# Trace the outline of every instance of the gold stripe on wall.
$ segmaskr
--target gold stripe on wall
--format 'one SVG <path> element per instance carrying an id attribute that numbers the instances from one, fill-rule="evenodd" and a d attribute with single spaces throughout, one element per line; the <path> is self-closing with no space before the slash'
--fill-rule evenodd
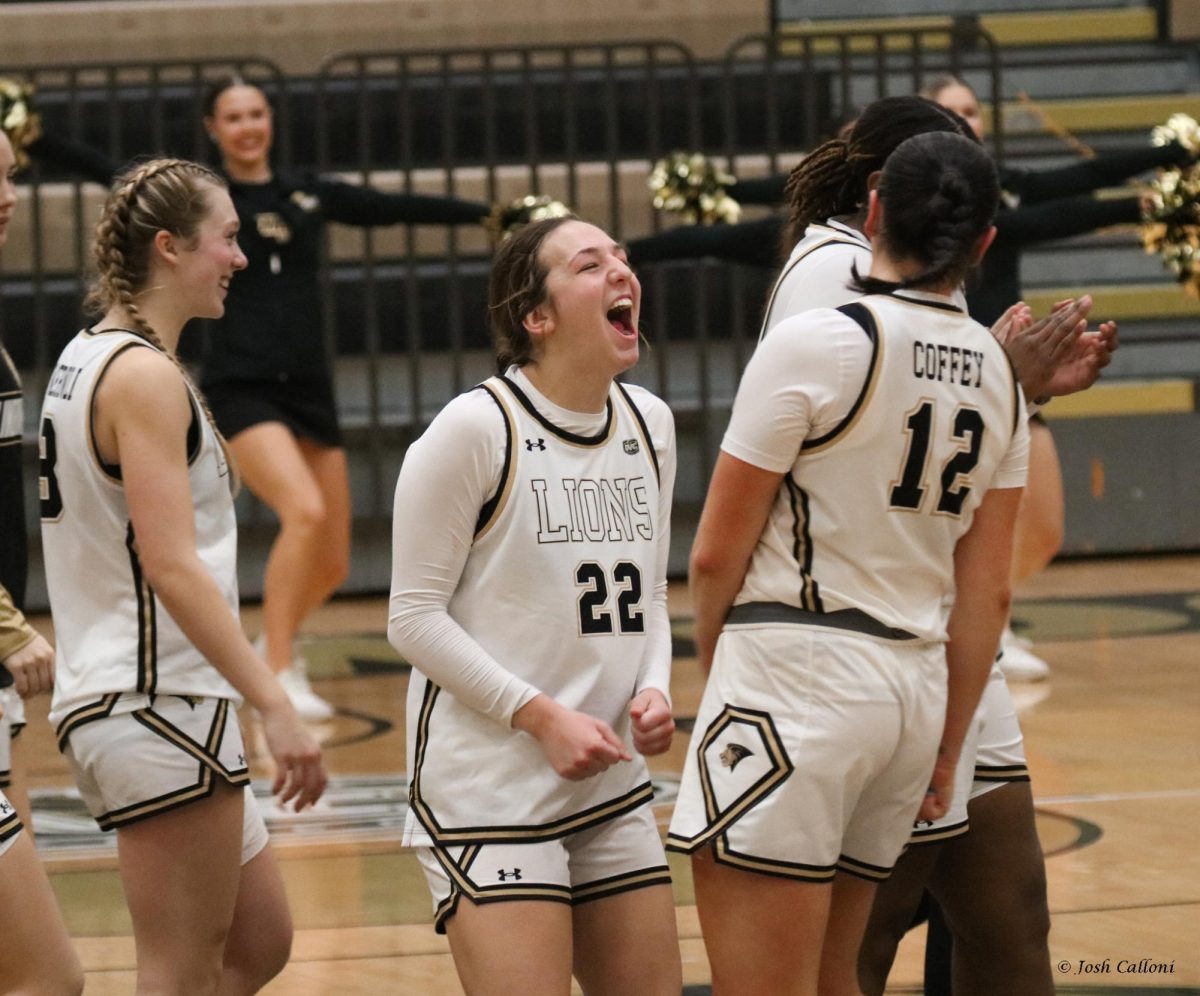
<path id="1" fill-rule="evenodd" d="M 1190 413 L 1196 411 L 1195 382 L 1188 380 L 1160 380 L 1130 381 L 1098 384 L 1086 391 L 1052 400 L 1041 412 L 1047 420 L 1098 417 Z"/>

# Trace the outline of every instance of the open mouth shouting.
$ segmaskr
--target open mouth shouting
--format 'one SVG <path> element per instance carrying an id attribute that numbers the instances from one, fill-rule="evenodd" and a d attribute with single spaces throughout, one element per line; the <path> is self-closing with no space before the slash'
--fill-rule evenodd
<path id="1" fill-rule="evenodd" d="M 633 318 L 633 298 L 627 295 L 616 300 L 606 312 L 606 316 L 611 325 L 622 335 L 632 337 L 638 335 Z"/>

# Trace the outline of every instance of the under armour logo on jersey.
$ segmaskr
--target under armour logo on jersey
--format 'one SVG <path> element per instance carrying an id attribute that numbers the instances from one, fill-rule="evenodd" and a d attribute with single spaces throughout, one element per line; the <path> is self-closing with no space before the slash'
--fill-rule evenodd
<path id="1" fill-rule="evenodd" d="M 497 872 L 499 881 L 503 882 L 511 878 L 518 881 L 522 880 L 521 869 L 515 867 L 512 871 L 508 871 L 501 869 Z"/>
<path id="2" fill-rule="evenodd" d="M 638 440 L 634 438 L 623 440 L 624 452 L 631 455 L 636 454 L 640 451 L 640 445 Z"/>
<path id="3" fill-rule="evenodd" d="M 239 753 L 237 757 L 237 763 L 239 767 L 247 767 L 247 759 L 244 753 Z"/>
<path id="4" fill-rule="evenodd" d="M 13 807 L 4 799 L 0 798 L 0 815 L 7 816 L 14 812 Z"/>
<path id="5" fill-rule="evenodd" d="M 753 754 L 753 752 L 739 743 L 730 742 L 719 755 L 720 761 L 732 771 L 744 758 Z"/>
<path id="6" fill-rule="evenodd" d="M 533 451 L 535 448 L 542 451 L 546 451 L 546 447 L 544 438 L 530 439 L 526 438 L 525 441 L 527 451 Z"/>

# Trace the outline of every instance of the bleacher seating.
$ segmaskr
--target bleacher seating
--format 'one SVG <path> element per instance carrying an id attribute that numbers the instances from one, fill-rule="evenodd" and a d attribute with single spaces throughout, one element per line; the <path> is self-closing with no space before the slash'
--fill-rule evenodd
<path id="1" fill-rule="evenodd" d="M 438 73 L 431 73 L 403 143 L 391 123 L 397 104 L 397 78 L 378 73 L 365 82 L 371 96 L 364 115 L 357 82 L 307 73 L 290 77 L 285 112 L 292 163 L 338 170 L 381 186 L 504 200 L 532 189 L 523 100 L 531 84 L 539 94 L 537 179 L 542 190 L 565 197 L 568 159 L 575 174 L 575 206 L 629 239 L 656 225 L 644 184 L 653 156 L 677 145 L 733 154 L 734 171 L 747 178 L 791 165 L 809 137 L 834 124 L 835 89 L 825 68 L 812 76 L 820 91 L 807 95 L 751 57 L 737 59 L 731 107 L 721 99 L 729 64 L 710 51 L 691 66 L 661 68 L 656 78 L 655 133 L 650 135 L 641 71 L 622 67 L 610 88 L 600 78 L 569 104 L 560 98 L 562 71 L 540 68 L 530 81 L 514 73 L 486 92 L 470 71 L 450 76 L 451 100 Z M 332 229 L 331 281 L 341 406 L 351 441 L 364 447 L 353 459 L 356 511 L 368 537 L 387 514 L 388 477 L 413 432 L 447 397 L 487 370 L 483 301 L 488 245 L 481 232 L 458 233 L 454 266 L 445 266 L 446 238 L 440 231 L 381 230 L 371 237 L 371 258 L 364 264 L 364 238 L 358 230 Z M 1002 120 L 1007 162 L 1035 168 L 1067 162 L 1079 154 L 1061 132 L 1100 152 L 1145 144 L 1151 128 L 1177 110 L 1200 116 L 1195 52 L 1158 42 L 1155 14 L 1148 4 L 1090 1 L 1087 6 L 1036 0 L 941 4 L 845 0 L 820 26 L 867 28 L 945 24 L 929 12 L 979 13 L 979 23 L 1000 45 L 1003 74 Z M 647 274 L 647 325 L 657 341 L 639 376 L 652 387 L 670 384 L 683 429 L 680 493 L 685 505 L 697 503 L 740 363 L 754 339 L 770 273 L 665 263 Z M 1121 321 L 1123 346 L 1109 372 L 1119 378 L 1200 377 L 1200 303 L 1180 291 L 1128 228 L 1036 247 L 1025 254 L 1027 298 L 1040 311 L 1061 297 L 1087 290 L 1096 294 L 1096 314 Z M 43 368 L 77 323 L 81 254 L 73 223 L 76 211 L 94 212 L 99 188 L 86 188 L 81 201 L 63 173 L 45 172 L 40 222 L 43 280 L 33 281 L 32 212 L 19 213 L 0 276 L 7 340 L 20 366 Z M 82 137 L 104 143 L 116 99 L 123 151 L 144 151 L 150 141 L 189 155 L 203 149 L 193 87 L 175 91 L 162 127 L 148 90 L 132 84 L 82 90 L 77 102 L 51 97 L 46 107 L 48 123 L 88 122 Z M 896 63 L 885 74 L 889 93 L 912 88 L 911 67 Z M 986 90 L 985 60 L 970 52 L 963 61 L 966 78 Z M 489 146 L 479 115 L 489 100 L 504 113 Z M 870 99 L 870 56 L 851 82 L 850 97 Z M 813 18 L 834 5 L 781 0 L 779 6 Z M 792 111 L 769 126 L 759 110 L 769 96 Z M 327 93 L 325 146 L 316 138 L 319 81 Z M 450 157 L 439 128 L 449 106 L 457 122 Z M 363 286 L 369 271 L 377 312 L 389 320 L 373 324 Z M 621 126 L 607 135 L 594 123 L 612 113 Z M 934 72 L 948 57 L 933 44 L 927 71 Z M 685 86 L 699 88 L 694 120 Z M 358 573 L 354 585 L 371 588 L 379 579 Z M 264 516 L 242 499 L 252 524 Z M 259 579 L 251 568 L 244 579 L 252 592 Z M 377 393 L 366 370 L 376 363 Z M 460 317 L 447 333 L 447 313 Z M 364 123 L 371 142 L 359 142 Z"/>

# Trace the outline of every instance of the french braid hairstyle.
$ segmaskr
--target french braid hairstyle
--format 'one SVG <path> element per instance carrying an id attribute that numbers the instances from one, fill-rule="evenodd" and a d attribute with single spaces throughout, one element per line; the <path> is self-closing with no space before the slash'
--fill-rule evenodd
<path id="1" fill-rule="evenodd" d="M 500 245 L 493 260 L 489 284 L 488 307 L 498 373 L 503 373 L 511 365 L 523 366 L 533 360 L 534 342 L 523 323 L 526 316 L 546 300 L 546 279 L 549 271 L 541 256 L 542 246 L 551 233 L 568 221 L 577 219 L 573 214 L 525 224 Z"/>
<path id="2" fill-rule="evenodd" d="M 135 164 L 117 176 L 110 191 L 95 231 L 92 251 L 97 274 L 85 301 L 85 308 L 103 313 L 115 305 L 128 315 L 134 330 L 175 364 L 219 441 L 230 470 L 235 492 L 239 484 L 235 463 L 203 395 L 178 356 L 166 347 L 139 309 L 135 299 L 145 288 L 150 275 L 151 252 L 156 232 L 164 230 L 184 240 L 194 239 L 209 209 L 206 193 L 210 187 L 226 188 L 226 182 L 212 169 L 190 161 L 170 158 L 157 158 Z"/>
<path id="3" fill-rule="evenodd" d="M 886 253 L 894 259 L 914 260 L 924 265 L 921 271 L 897 283 L 854 274 L 855 286 L 865 293 L 885 293 L 904 287 L 936 286 L 951 281 L 959 284 L 973 264 L 972 255 L 978 240 L 992 225 L 1001 191 L 994 162 L 981 145 L 958 134 L 934 133 L 916 136 L 901 143 L 886 161 L 877 190 L 882 209 L 879 238 Z"/>
<path id="4" fill-rule="evenodd" d="M 881 170 L 886 159 L 899 144 L 911 136 L 928 132 L 952 132 L 976 140 L 968 124 L 953 112 L 924 97 L 909 95 L 883 98 L 867 106 L 845 135 L 823 143 L 802 159 L 789 176 L 785 190 L 789 214 L 784 234 L 784 252 L 788 253 L 802 237 L 808 225 L 859 211 L 867 203 L 867 182 L 872 173 Z"/>

